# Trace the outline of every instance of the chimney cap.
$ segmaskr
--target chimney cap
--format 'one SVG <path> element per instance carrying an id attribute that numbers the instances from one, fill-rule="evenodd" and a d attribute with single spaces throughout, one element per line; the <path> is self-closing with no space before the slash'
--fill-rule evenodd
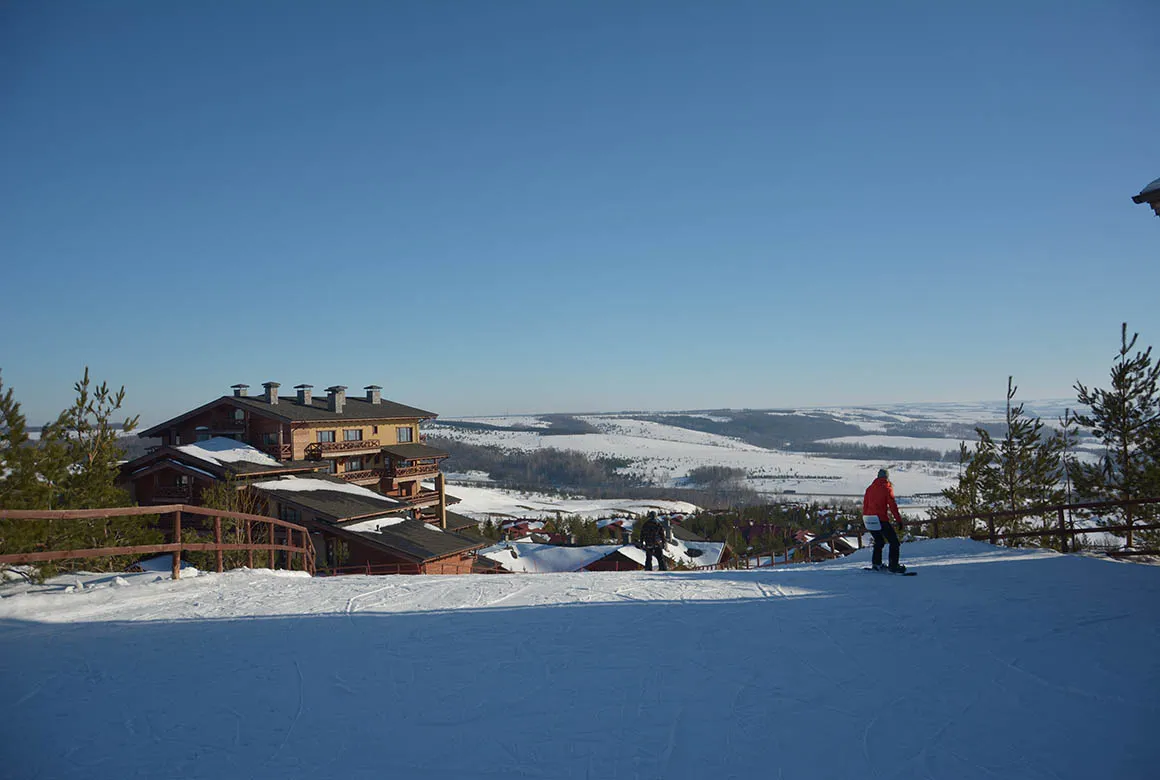
<path id="1" fill-rule="evenodd" d="M 276 387 L 281 387 L 280 383 L 275 381 L 269 381 L 262 384 L 263 388 Z"/>
<path id="2" fill-rule="evenodd" d="M 240 383 L 232 385 L 231 384 L 231 389 L 246 388 L 250 387 L 249 386 L 248 384 Z"/>
<path id="3" fill-rule="evenodd" d="M 331 392 L 344 392 L 348 388 L 345 386 L 336 385 L 326 388 L 326 392 L 330 393 Z"/>
<path id="4" fill-rule="evenodd" d="M 382 388 L 381 386 L 372 384 L 364 387 L 363 389 L 368 390 L 381 390 Z"/>
<path id="5" fill-rule="evenodd" d="M 294 385 L 294 389 L 312 389 L 313 385 L 303 383 L 303 384 Z"/>

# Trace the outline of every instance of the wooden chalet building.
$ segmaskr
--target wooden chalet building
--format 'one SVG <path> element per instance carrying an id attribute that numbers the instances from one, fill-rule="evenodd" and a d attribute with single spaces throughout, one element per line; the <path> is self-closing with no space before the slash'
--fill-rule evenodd
<path id="1" fill-rule="evenodd" d="M 278 461 L 244 443 L 218 437 L 190 444 L 161 446 L 121 467 L 121 482 L 127 486 L 134 501 L 139 505 L 162 505 L 180 503 L 201 505 L 203 493 L 216 483 L 225 482 L 242 486 L 253 480 L 292 475 L 312 475 L 321 468 L 318 463 L 310 461 Z"/>
<path id="2" fill-rule="evenodd" d="M 445 527 L 447 499 L 440 463 L 449 453 L 421 444 L 420 423 L 437 417 L 431 412 L 382 399 L 380 386 L 369 385 L 363 398 L 347 398 L 345 386 L 328 387 L 324 398 L 314 398 L 311 385 L 297 385 L 295 396 L 279 396 L 280 383 L 266 382 L 262 396 L 249 396 L 247 384 L 232 385 L 233 392 L 141 432 L 141 438 L 161 438 L 163 454 L 172 456 L 175 448 L 222 437 L 247 444 L 293 471 L 319 471 L 347 483 L 366 487 L 391 497 L 413 510 L 416 517 Z M 147 464 L 143 458 L 127 464 L 134 493 L 149 502 L 169 492 L 174 499 L 183 482 L 158 482 L 154 472 L 137 468 Z M 434 488 L 423 488 L 423 481 L 432 481 Z M 195 485 L 197 476 L 186 474 Z"/>
<path id="3" fill-rule="evenodd" d="M 265 514 L 306 526 L 314 542 L 319 573 L 418 574 L 455 574 L 470 573 L 475 562 L 475 552 L 489 544 L 470 529 L 462 528 L 460 532 L 445 530 L 414 518 L 410 505 L 404 501 L 357 486 L 330 475 L 320 474 L 309 477 L 294 476 L 252 482 L 248 487 L 256 496 Z"/>

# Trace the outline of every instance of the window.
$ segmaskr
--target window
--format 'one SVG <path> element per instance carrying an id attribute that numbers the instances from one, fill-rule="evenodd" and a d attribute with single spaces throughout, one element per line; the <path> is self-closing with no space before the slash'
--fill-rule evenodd
<path id="1" fill-rule="evenodd" d="M 278 445 L 278 437 L 277 433 L 266 432 L 262 434 L 262 441 L 263 445 Z"/>
<path id="2" fill-rule="evenodd" d="M 413 429 L 410 427 L 401 427 L 397 429 L 397 443 L 411 443 L 413 440 Z"/>
<path id="3" fill-rule="evenodd" d="M 317 431 L 317 442 L 324 443 L 336 441 L 336 433 L 334 430 L 324 431 Z"/>
<path id="4" fill-rule="evenodd" d="M 240 421 L 244 420 L 245 414 L 243 409 L 238 408 L 233 411 L 233 416 L 235 420 Z"/>
<path id="5" fill-rule="evenodd" d="M 361 429 L 344 429 L 344 441 L 363 441 L 363 430 Z"/>
<path id="6" fill-rule="evenodd" d="M 322 473 L 329 474 L 335 474 L 335 461 L 333 460 L 327 459 L 323 461 L 323 468 L 321 469 Z"/>
<path id="7" fill-rule="evenodd" d="M 372 426 L 372 431 L 375 436 L 379 433 L 379 426 L 375 425 L 376 426 Z"/>
<path id="8" fill-rule="evenodd" d="M 282 521 L 296 523 L 299 521 L 299 512 L 296 508 L 280 505 L 279 517 Z"/>
<path id="9" fill-rule="evenodd" d="M 199 442 L 208 441 L 211 437 L 210 433 L 204 432 L 197 432 L 197 441 Z"/>
<path id="10" fill-rule="evenodd" d="M 344 471 L 349 472 L 362 470 L 363 468 L 362 458 L 350 458 L 346 460 Z"/>

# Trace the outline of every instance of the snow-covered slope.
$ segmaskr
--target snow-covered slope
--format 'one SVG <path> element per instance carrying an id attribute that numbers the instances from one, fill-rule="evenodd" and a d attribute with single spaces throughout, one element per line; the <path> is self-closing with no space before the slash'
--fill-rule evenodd
<path id="1" fill-rule="evenodd" d="M 935 540 L 903 546 L 904 560 L 920 572 L 913 579 L 863 572 L 868 551 L 831 563 L 764 570 L 703 573 L 599 573 L 313 579 L 251 570 L 172 581 L 148 574 L 100 578 L 81 591 L 26 593 L 0 600 L 0 684 L 6 707 L 0 722 L 0 775 L 12 777 L 90 778 L 481 777 L 594 778 L 1140 778 L 1153 776 L 1160 754 L 1155 736 L 1160 720 L 1160 568 L 1032 551 L 1011 551 L 962 540 Z"/>

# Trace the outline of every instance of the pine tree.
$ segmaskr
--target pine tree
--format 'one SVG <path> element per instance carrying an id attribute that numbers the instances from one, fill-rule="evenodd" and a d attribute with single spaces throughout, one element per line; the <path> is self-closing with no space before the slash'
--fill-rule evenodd
<path id="1" fill-rule="evenodd" d="M 21 410 L 20 404 L 14 398 L 12 389 L 4 390 L 2 375 L 0 378 L 0 507 L 15 509 L 25 508 L 26 493 L 29 487 L 27 483 L 31 476 L 30 462 L 32 456 L 29 438 L 26 427 L 26 419 Z"/>
<path id="2" fill-rule="evenodd" d="M 1075 471 L 1077 460 L 1074 449 L 1079 439 L 1078 423 L 1072 411 L 1069 407 L 1063 417 L 1057 419 L 1060 425 L 1059 435 L 1061 470 L 1060 477 L 1063 483 L 1063 503 L 1070 505 L 1076 502 L 1073 479 L 1072 475 Z M 1067 528 L 1074 528 L 1073 510 L 1067 509 Z M 1078 537 L 1073 536 L 1072 540 L 1073 544 L 1077 543 Z"/>
<path id="3" fill-rule="evenodd" d="M 83 379 L 74 385 L 77 396 L 72 406 L 63 412 L 41 435 L 46 444 L 63 444 L 69 465 L 60 485 L 60 508 L 93 508 L 125 506 L 129 503 L 129 494 L 116 484 L 124 452 L 118 443 L 118 432 L 112 421 L 112 415 L 122 407 L 125 391 L 123 386 L 116 392 L 111 391 L 105 381 L 93 388 L 89 375 L 89 368 L 85 366 Z M 123 434 L 135 429 L 139 418 L 135 416 L 125 419 L 119 429 Z"/>
<path id="4" fill-rule="evenodd" d="M 942 491 L 950 505 L 937 511 L 934 516 L 974 515 L 995 512 L 1013 512 L 1061 503 L 1062 497 L 1061 484 L 1063 442 L 1057 434 L 1046 434 L 1041 418 L 1026 416 L 1023 404 L 1014 402 L 1017 389 L 1009 375 L 1005 417 L 1006 428 L 1002 439 L 996 440 L 983 426 L 976 427 L 978 441 L 972 453 L 963 442 L 960 446 L 960 476 L 957 485 Z M 1000 532 L 1017 533 L 1026 526 L 1021 518 L 1013 517 L 994 523 Z M 1043 515 L 1044 528 L 1050 524 L 1053 514 Z"/>
<path id="5" fill-rule="evenodd" d="M 41 440 L 34 446 L 29 445 L 20 408 L 9 391 L 0 395 L 0 411 L 3 415 L 3 455 L 8 472 L 0 489 L 0 505 L 9 508 L 40 509 L 78 509 L 129 506 L 129 493 L 115 485 L 123 452 L 117 443 L 117 432 L 110 419 L 124 401 L 124 388 L 112 393 L 105 382 L 93 388 L 86 366 L 83 379 L 74 386 L 78 396 L 74 404 L 41 430 Z M 13 552 L 129 546 L 159 542 L 162 538 L 151 517 L 126 517 L 92 520 L 0 521 L 0 549 Z M 99 570 L 117 570 L 130 561 L 125 557 L 69 561 L 42 567 L 42 573 L 49 574 L 55 569 L 87 568 Z M 122 430 L 134 429 L 137 417 L 126 419 Z"/>
<path id="6" fill-rule="evenodd" d="M 1160 364 L 1152 365 L 1151 346 L 1132 355 L 1139 333 L 1127 338 L 1127 323 L 1122 323 L 1121 346 L 1114 360 L 1110 377 L 1111 390 L 1090 389 L 1078 381 L 1075 386 L 1079 403 L 1089 408 L 1091 413 L 1075 415 L 1078 424 L 1091 430 L 1094 437 L 1104 445 L 1104 452 L 1097 463 L 1075 463 L 1073 477 L 1077 491 L 1086 499 L 1096 501 L 1133 499 L 1160 496 L 1160 390 Z M 1129 507 L 1102 513 L 1104 524 L 1132 524 L 1135 519 L 1156 517 L 1155 506 Z M 1133 545 L 1133 533 L 1129 529 L 1126 540 L 1129 547 Z"/>
<path id="7" fill-rule="evenodd" d="M 960 442 L 959 457 L 959 478 L 955 485 L 942 491 L 942 495 L 947 502 L 946 506 L 933 508 L 931 512 L 933 518 L 983 514 L 994 510 L 984 503 L 982 479 L 984 474 L 990 466 L 992 455 L 990 451 L 984 451 L 980 445 L 983 436 L 987 432 L 977 428 L 976 433 L 981 436 L 973 451 L 964 442 Z M 975 532 L 974 521 L 968 520 L 951 525 L 940 525 L 940 535 L 969 535 Z"/>

